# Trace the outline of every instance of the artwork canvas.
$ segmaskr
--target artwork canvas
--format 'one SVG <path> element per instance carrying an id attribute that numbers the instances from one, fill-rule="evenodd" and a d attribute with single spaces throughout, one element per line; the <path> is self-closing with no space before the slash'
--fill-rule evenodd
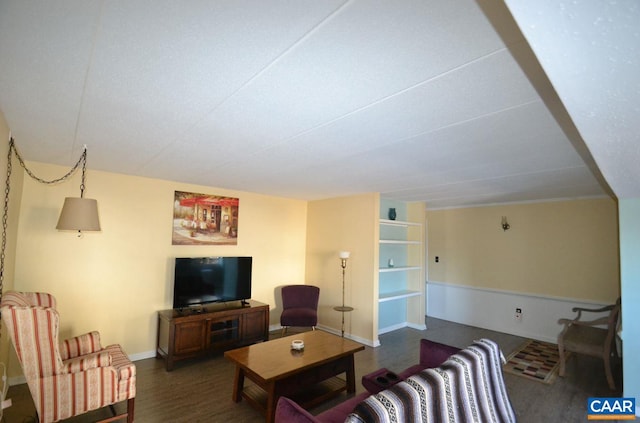
<path id="1" fill-rule="evenodd" d="M 175 191 L 173 218 L 173 224 L 172 245 L 237 245 L 239 198 Z"/>

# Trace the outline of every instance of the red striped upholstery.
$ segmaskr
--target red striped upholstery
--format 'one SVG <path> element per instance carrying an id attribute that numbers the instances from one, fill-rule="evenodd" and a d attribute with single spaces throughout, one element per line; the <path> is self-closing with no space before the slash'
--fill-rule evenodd
<path id="1" fill-rule="evenodd" d="M 92 332 L 58 343 L 59 315 L 55 308 L 56 302 L 52 295 L 44 293 L 30 293 L 8 292 L 3 294 L 0 309 L 28 384 L 41 423 L 54 422 L 119 402 L 128 400 L 128 422 L 133 422 L 133 403 L 135 396 L 136 368 L 119 345 L 111 345 L 102 349 L 98 332 Z"/>
<path id="2" fill-rule="evenodd" d="M 63 360 L 76 357 L 87 354 L 93 353 L 101 350 L 101 346 L 99 333 L 95 331 L 65 340 L 60 345 L 60 353 Z"/>

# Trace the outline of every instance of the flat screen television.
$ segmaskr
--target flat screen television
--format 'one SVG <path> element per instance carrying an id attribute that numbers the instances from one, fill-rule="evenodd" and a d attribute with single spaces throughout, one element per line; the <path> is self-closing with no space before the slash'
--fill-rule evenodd
<path id="1" fill-rule="evenodd" d="M 196 257 L 194 258 L 175 258 L 175 265 L 174 280 L 173 309 L 179 309 L 200 306 L 211 303 L 251 299 L 252 257 Z"/>

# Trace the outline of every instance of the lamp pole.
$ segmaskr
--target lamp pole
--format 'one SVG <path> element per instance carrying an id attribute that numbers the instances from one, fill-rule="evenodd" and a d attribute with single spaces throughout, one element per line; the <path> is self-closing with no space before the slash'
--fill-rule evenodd
<path id="1" fill-rule="evenodd" d="M 334 310 L 338 311 L 342 313 L 341 324 L 341 336 L 344 337 L 345 327 L 345 322 L 344 313 L 349 312 L 354 310 L 354 308 L 349 306 L 345 306 L 345 275 L 347 260 L 350 256 L 350 252 L 346 251 L 342 251 L 340 254 L 341 263 L 342 271 L 342 305 L 334 307 Z"/>

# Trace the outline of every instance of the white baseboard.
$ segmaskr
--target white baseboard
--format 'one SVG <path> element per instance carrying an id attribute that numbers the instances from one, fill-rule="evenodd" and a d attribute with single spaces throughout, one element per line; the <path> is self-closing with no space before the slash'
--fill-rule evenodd
<path id="1" fill-rule="evenodd" d="M 278 324 L 272 324 L 274 325 L 270 325 L 268 331 L 269 329 L 269 333 L 270 332 L 278 330 L 281 330 L 282 328 L 282 326 Z"/>
<path id="2" fill-rule="evenodd" d="M 142 352 L 143 353 L 128 354 L 129 359 L 134 362 L 137 361 L 145 359 L 152 358 L 156 357 L 156 352 L 157 351 L 153 350 L 152 351 Z"/>
<path id="3" fill-rule="evenodd" d="M 395 331 L 395 330 L 407 327 L 412 328 L 418 330 L 426 330 L 426 325 L 424 324 L 415 324 L 407 322 L 403 322 L 398 324 L 385 327 L 378 330 L 378 334 L 381 335 L 390 332 Z"/>
<path id="4" fill-rule="evenodd" d="M 378 334 L 380 335 L 397 330 L 408 326 L 408 322 L 403 322 L 397 324 L 378 329 Z"/>
<path id="5" fill-rule="evenodd" d="M 415 324 L 409 323 L 408 322 L 407 327 L 412 328 L 418 330 L 425 330 L 427 329 L 426 324 L 417 325 Z"/>
<path id="6" fill-rule="evenodd" d="M 9 386 L 13 386 L 27 383 L 26 378 L 23 376 L 18 376 L 16 377 L 12 377 L 8 378 L 8 380 Z"/>
<path id="7" fill-rule="evenodd" d="M 379 340 L 372 342 L 368 340 L 345 332 L 344 337 L 365 345 L 367 346 L 374 347 L 380 346 Z M 333 328 L 322 325 L 318 325 L 317 328 L 322 330 L 336 335 L 341 336 L 341 331 L 336 330 Z"/>
<path id="8" fill-rule="evenodd" d="M 573 307 L 599 308 L 607 304 L 583 301 L 569 298 L 562 298 L 532 294 L 474 287 L 433 281 L 428 281 L 427 286 L 427 315 L 436 318 L 538 340 L 555 343 L 562 326 L 557 323 L 559 318 L 572 318 L 577 314 L 571 311 Z M 522 311 L 522 317 L 519 321 L 515 317 L 515 309 L 519 307 Z M 606 314 L 593 314 L 594 319 Z"/>

